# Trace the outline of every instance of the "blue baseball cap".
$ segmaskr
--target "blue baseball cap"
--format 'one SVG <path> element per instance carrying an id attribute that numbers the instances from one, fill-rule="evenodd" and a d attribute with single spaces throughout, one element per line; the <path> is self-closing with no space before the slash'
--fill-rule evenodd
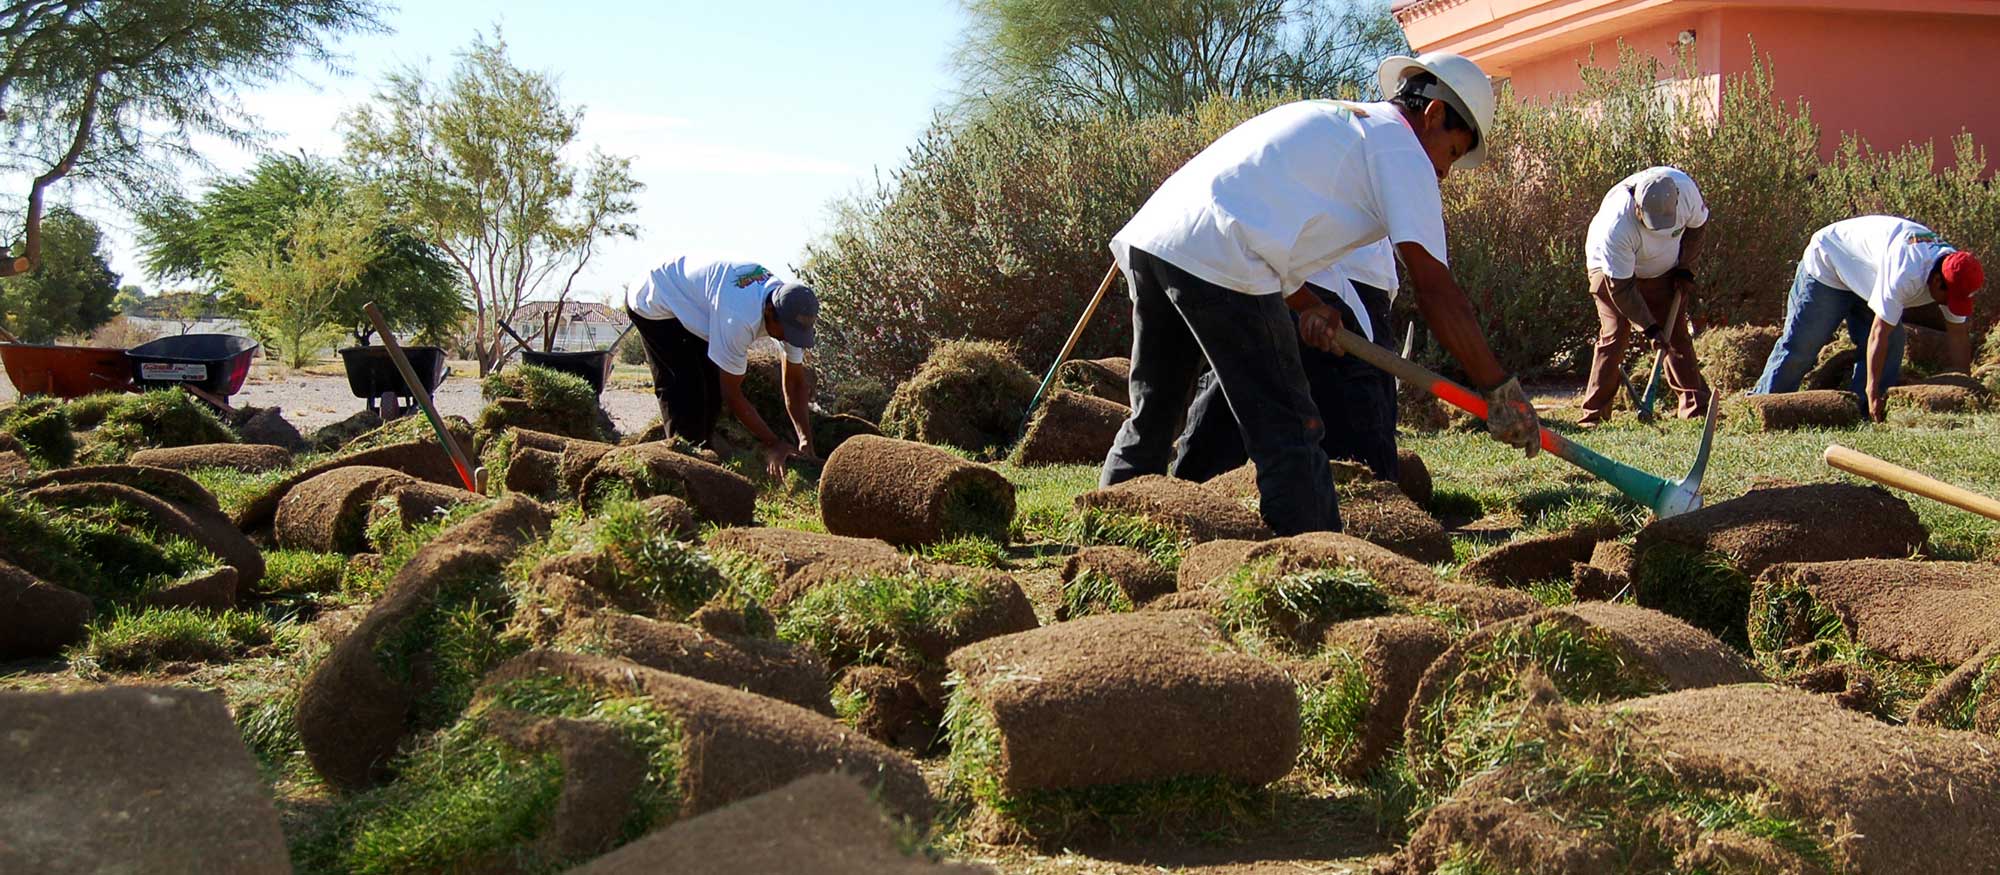
<path id="1" fill-rule="evenodd" d="M 771 295 L 771 304 L 777 315 L 784 332 L 784 342 L 799 348 L 812 348 L 815 342 L 815 329 L 819 305 L 816 292 L 812 287 L 797 283 L 787 283 L 781 285 Z"/>

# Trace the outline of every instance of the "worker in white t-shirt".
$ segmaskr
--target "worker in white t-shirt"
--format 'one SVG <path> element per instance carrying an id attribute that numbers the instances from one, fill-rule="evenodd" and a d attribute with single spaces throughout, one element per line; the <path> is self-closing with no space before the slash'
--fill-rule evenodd
<path id="1" fill-rule="evenodd" d="M 1483 161 L 1495 102 L 1489 77 L 1463 56 L 1433 52 L 1419 58 L 1391 57 L 1378 71 L 1386 102 L 1299 101 L 1278 107 L 1237 126 L 1172 174 L 1110 244 L 1130 284 L 1134 331 L 1130 386 L 1133 409 L 1107 456 L 1100 480 L 1106 486 L 1144 475 L 1166 473 L 1184 408 L 1205 356 L 1235 417 L 1257 474 L 1263 518 L 1280 535 L 1341 527 L 1326 454 L 1320 445 L 1324 416 L 1349 417 L 1350 411 L 1317 409 L 1298 352 L 1300 342 L 1333 352 L 1340 311 L 1304 289 L 1306 280 L 1362 247 L 1387 235 L 1409 270 L 1423 315 L 1446 349 L 1455 355 L 1492 404 L 1488 427 L 1497 438 L 1533 453 L 1540 446 L 1539 422 L 1518 381 L 1509 378 L 1485 342 L 1471 304 L 1448 270 L 1439 183 L 1453 166 L 1472 167 Z"/>
<path id="2" fill-rule="evenodd" d="M 1367 466 L 1378 479 L 1396 481 L 1400 474 L 1395 439 L 1398 410 L 1394 377 L 1357 357 L 1327 352 L 1303 344 L 1299 351 L 1312 399 L 1320 411 L 1344 411 L 1344 416 L 1325 416 L 1321 447 L 1331 459 L 1355 462 Z M 1397 288 L 1397 269 L 1393 248 L 1387 237 L 1355 251 L 1338 263 L 1308 279 L 1305 287 L 1322 301 L 1337 308 L 1345 326 L 1386 349 L 1394 350 L 1387 316 Z M 1206 481 L 1243 465 L 1249 459 L 1237 424 L 1212 370 L 1203 375 L 1197 394 L 1189 409 L 1188 424 L 1179 441 L 1171 474 L 1179 479 Z"/>
<path id="3" fill-rule="evenodd" d="M 768 473 L 782 477 L 784 462 L 791 457 L 813 458 L 809 412 L 809 380 L 804 351 L 813 346 L 819 302 L 813 288 L 780 280 L 756 262 L 692 260 L 684 256 L 657 267 L 627 293 L 626 307 L 644 343 L 666 432 L 702 447 L 709 443 L 721 409 L 725 406 L 762 444 Z M 752 346 L 760 341 L 775 342 L 783 353 L 782 378 L 786 409 L 797 437 L 796 443 L 782 440 L 743 394 L 742 386 Z"/>
<path id="4" fill-rule="evenodd" d="M 1668 387 L 1676 393 L 1681 418 L 1704 416 L 1712 394 L 1700 373 L 1689 326 L 1695 288 L 1693 269 L 1700 252 L 1709 212 L 1696 183 L 1684 172 L 1672 167 L 1653 167 L 1624 178 L 1607 193 L 1588 228 L 1585 249 L 1590 291 L 1601 323 L 1583 400 L 1581 426 L 1590 427 L 1607 420 L 1623 380 L 1621 365 L 1634 327 L 1654 350 L 1666 357 L 1664 368 Z M 1674 326 L 1663 324 L 1677 294 L 1682 300 Z"/>
<path id="5" fill-rule="evenodd" d="M 1752 395 L 1794 392 L 1843 322 L 1860 355 L 1850 386 L 1874 421 L 1886 418 L 1886 389 L 1897 384 L 1906 336 L 1906 320 L 1945 331 L 1949 358 L 1955 370 L 1970 370 L 1971 342 L 1968 320 L 1973 310 L 1972 296 L 1983 286 L 1983 269 L 1977 258 L 1948 244 L 1929 228 L 1904 218 L 1876 214 L 1839 221 L 1815 232 L 1800 260 L 1788 301 L 1785 328 Z"/>

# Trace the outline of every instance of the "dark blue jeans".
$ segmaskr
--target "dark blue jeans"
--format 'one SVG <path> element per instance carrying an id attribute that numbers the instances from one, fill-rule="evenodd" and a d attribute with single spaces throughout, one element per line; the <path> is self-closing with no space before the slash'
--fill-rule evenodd
<path id="1" fill-rule="evenodd" d="M 1868 340 L 1876 316 L 1860 293 L 1834 288 L 1807 277 L 1802 267 L 1797 271 L 1787 304 L 1786 320 L 1782 335 L 1768 359 L 1763 373 L 1751 394 L 1777 394 L 1797 391 L 1808 372 L 1816 366 L 1821 349 L 1830 342 L 1844 321 L 1853 344 L 1862 352 L 1850 382 L 1850 390 L 1866 402 Z M 1897 385 L 1908 330 L 1899 324 L 1889 336 L 1888 358 L 1881 379 L 1884 388 Z"/>
<path id="2" fill-rule="evenodd" d="M 1121 428 L 1101 472 L 1100 484 L 1108 486 L 1145 475 L 1167 473 L 1181 416 L 1206 356 L 1239 429 L 1249 457 L 1257 465 L 1262 517 L 1277 534 L 1340 530 L 1329 459 L 1319 445 L 1325 429 L 1310 393 L 1290 312 L 1280 295 L 1246 295 L 1206 282 L 1140 249 L 1131 252 L 1128 277 L 1134 300 L 1130 390 L 1133 412 Z"/>
<path id="3" fill-rule="evenodd" d="M 1308 346 L 1299 347 L 1314 403 L 1324 416 L 1326 430 L 1320 446 L 1330 458 L 1354 461 L 1367 466 L 1379 479 L 1395 481 L 1399 474 L 1395 440 L 1397 409 L 1394 377 L 1352 356 L 1339 356 Z M 1200 391 L 1190 409 L 1188 425 L 1180 440 L 1180 453 L 1173 466 L 1173 476 L 1203 482 L 1240 466 L 1248 459 L 1240 434 L 1211 371 L 1202 378 Z M 1377 345 L 1391 349 L 1387 291 L 1370 286 L 1353 284 L 1375 330 Z M 1339 309 L 1343 322 L 1351 328 L 1358 320 L 1336 293 L 1314 286 L 1308 286 L 1321 300 Z"/>

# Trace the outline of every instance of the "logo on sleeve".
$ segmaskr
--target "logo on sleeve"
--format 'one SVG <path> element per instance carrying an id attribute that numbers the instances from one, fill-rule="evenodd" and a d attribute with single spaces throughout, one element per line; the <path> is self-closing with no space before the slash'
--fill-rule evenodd
<path id="1" fill-rule="evenodd" d="M 771 278 L 770 272 L 761 266 L 752 265 L 742 274 L 737 277 L 734 284 L 739 289 L 746 288 L 753 284 L 765 281 Z"/>
<path id="2" fill-rule="evenodd" d="M 1949 245 L 1940 235 L 1933 231 L 1923 231 L 1921 232 L 1911 232 L 1907 234 L 1904 240 L 1905 245 L 1912 246 L 1928 244 L 1933 245 Z"/>

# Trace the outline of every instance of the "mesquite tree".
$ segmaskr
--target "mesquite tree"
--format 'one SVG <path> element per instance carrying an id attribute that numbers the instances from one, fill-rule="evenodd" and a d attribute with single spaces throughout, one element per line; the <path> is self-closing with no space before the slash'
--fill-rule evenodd
<path id="1" fill-rule="evenodd" d="M 604 239 L 636 236 L 637 227 L 623 220 L 637 210 L 631 196 L 644 187 L 630 176 L 630 160 L 593 151 L 581 168 L 564 157 L 576 136 L 583 109 L 564 105 L 553 77 L 513 66 L 498 35 L 478 38 L 462 54 L 449 80 L 433 84 L 416 68 L 391 74 L 372 104 L 362 106 L 345 119 L 348 159 L 385 194 L 392 219 L 436 245 L 461 272 L 474 315 L 470 338 L 484 375 L 499 367 L 513 351 L 500 328 L 537 291 L 553 291 L 565 301 L 575 280 Z"/>
<path id="2" fill-rule="evenodd" d="M 375 0 L 24 0 L 0 3 L 0 129 L 7 141 L 0 153 L 0 172 L 26 181 L 27 189 L 18 207 L 5 210 L 12 257 L 0 257 L 0 276 L 30 271 L 39 261 L 46 192 L 64 178 L 98 184 L 130 202 L 149 191 L 182 159 L 200 160 L 191 147 L 191 136 L 204 133 L 246 143 L 256 135 L 255 123 L 240 110 L 236 98 L 240 90 L 286 76 L 300 58 L 330 63 L 330 40 L 343 33 L 380 28 Z"/>

